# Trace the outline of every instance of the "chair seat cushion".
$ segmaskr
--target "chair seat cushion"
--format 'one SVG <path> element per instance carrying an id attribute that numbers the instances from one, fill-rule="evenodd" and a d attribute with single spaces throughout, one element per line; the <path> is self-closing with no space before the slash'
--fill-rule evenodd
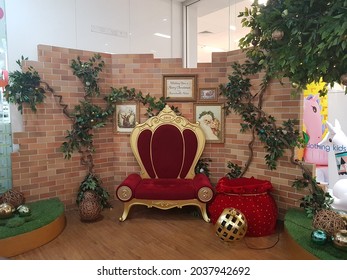
<path id="1" fill-rule="evenodd" d="M 140 199 L 163 200 L 179 200 L 192 199 L 197 198 L 193 180 L 189 179 L 143 179 L 137 186 L 134 192 L 134 198 Z"/>

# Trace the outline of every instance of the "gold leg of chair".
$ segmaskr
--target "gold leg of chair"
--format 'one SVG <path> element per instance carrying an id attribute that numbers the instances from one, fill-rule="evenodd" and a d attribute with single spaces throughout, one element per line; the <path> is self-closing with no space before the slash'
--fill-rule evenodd
<path id="1" fill-rule="evenodd" d="M 123 207 L 123 211 L 122 215 L 119 219 L 120 222 L 121 220 L 121 222 L 125 221 L 129 213 L 130 209 L 132 205 L 127 202 L 124 202 Z"/>
<path id="2" fill-rule="evenodd" d="M 206 221 L 208 223 L 210 222 L 210 218 L 208 217 L 206 208 L 206 204 L 202 204 L 202 206 L 200 203 L 200 207 L 199 207 L 203 218 L 205 222 Z"/>

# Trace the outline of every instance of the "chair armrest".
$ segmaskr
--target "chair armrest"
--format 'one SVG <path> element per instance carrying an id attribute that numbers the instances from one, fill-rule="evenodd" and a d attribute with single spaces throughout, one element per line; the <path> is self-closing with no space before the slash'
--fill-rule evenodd
<path id="1" fill-rule="evenodd" d="M 134 174 L 127 175 L 129 176 L 116 188 L 116 195 L 119 200 L 124 201 L 128 201 L 133 197 L 134 191 L 142 179 L 140 175 L 134 173 Z"/>
<path id="2" fill-rule="evenodd" d="M 127 186 L 133 190 L 134 190 L 139 183 L 142 179 L 140 175 L 134 173 L 129 175 L 128 175 L 126 179 L 118 186 Z"/>
<path id="3" fill-rule="evenodd" d="M 199 173 L 200 174 L 196 174 L 194 178 L 193 177 L 194 186 L 196 193 L 197 198 L 201 201 L 203 202 L 207 202 L 211 201 L 214 195 L 214 190 L 211 184 L 209 179 L 205 174 Z"/>
<path id="4" fill-rule="evenodd" d="M 212 186 L 209 179 L 205 174 L 201 173 L 197 174 L 196 174 L 193 179 L 195 189 L 198 191 L 201 187 L 210 187 L 212 190 Z"/>

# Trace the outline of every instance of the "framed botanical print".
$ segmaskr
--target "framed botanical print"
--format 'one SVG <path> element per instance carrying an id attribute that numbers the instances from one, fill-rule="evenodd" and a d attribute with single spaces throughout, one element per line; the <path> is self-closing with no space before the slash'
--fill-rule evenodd
<path id="1" fill-rule="evenodd" d="M 198 99 L 197 97 L 198 102 L 217 102 L 218 100 L 218 92 L 217 88 L 199 88 L 198 95 Z"/>
<path id="2" fill-rule="evenodd" d="M 139 120 L 139 104 L 135 102 L 131 102 L 127 103 L 123 102 L 125 103 L 118 103 L 116 104 L 116 108 L 114 114 L 114 131 L 117 133 L 130 133 L 135 126 L 136 124 Z"/>
<path id="3" fill-rule="evenodd" d="M 207 144 L 208 143 L 224 143 L 224 113 L 223 104 L 216 104 L 211 103 L 207 104 L 194 104 L 194 115 L 195 121 L 198 121 L 205 134 Z"/>
<path id="4" fill-rule="evenodd" d="M 165 98 L 170 98 L 170 101 L 196 101 L 196 75 L 163 75 L 163 90 Z"/>

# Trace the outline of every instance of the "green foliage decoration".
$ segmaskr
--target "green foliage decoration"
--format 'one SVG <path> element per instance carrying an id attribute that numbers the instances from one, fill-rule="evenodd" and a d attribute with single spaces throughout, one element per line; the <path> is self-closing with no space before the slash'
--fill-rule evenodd
<path id="1" fill-rule="evenodd" d="M 311 218 L 315 217 L 314 216 L 319 210 L 324 209 L 331 209 L 331 204 L 333 203 L 333 199 L 329 193 L 328 192 L 324 192 L 322 189 L 318 189 L 318 190 L 307 195 L 302 198 L 301 199 L 300 207 L 304 208 L 306 213 L 307 217 Z"/>
<path id="2" fill-rule="evenodd" d="M 98 85 L 99 73 L 103 70 L 105 63 L 101 58 L 101 54 L 94 54 L 88 61 L 82 62 L 80 57 L 78 55 L 77 59 L 73 59 L 71 65 L 70 65 L 73 70 L 73 74 L 80 79 L 84 87 L 84 91 L 88 97 L 100 95 L 100 89 Z"/>
<path id="3" fill-rule="evenodd" d="M 93 152 L 95 151 L 93 144 L 93 137 L 92 130 L 95 128 L 99 128 L 104 126 L 108 115 L 100 106 L 91 103 L 85 100 L 80 102 L 80 104 L 75 106 L 74 111 L 69 115 L 73 117 L 74 121 L 71 131 L 67 131 L 66 141 L 62 143 L 61 149 L 64 154 L 65 158 L 70 159 L 73 153 L 73 152 L 77 151 L 81 152 L 83 150 Z"/>
<path id="4" fill-rule="evenodd" d="M 226 175 L 227 178 L 231 179 L 238 178 L 240 177 L 242 173 L 242 169 L 239 165 L 234 163 L 230 161 L 228 161 L 227 166 L 230 170 Z"/>
<path id="5" fill-rule="evenodd" d="M 342 76 L 347 73 L 347 2 L 343 0 L 328 1 L 324 0 L 312 0 L 308 1 L 294 0 L 269 0 L 267 5 L 259 5 L 257 0 L 250 8 L 246 8 L 240 15 L 243 27 L 249 27 L 253 30 L 240 40 L 240 47 L 244 49 L 248 47 L 247 52 L 270 76 L 279 78 L 288 77 L 293 84 L 295 92 L 301 92 L 309 83 L 322 81 L 332 85 L 336 82 L 341 82 Z M 321 93 L 326 94 L 326 88 Z"/>
<path id="6" fill-rule="evenodd" d="M 100 199 L 100 203 L 103 208 L 109 208 L 110 206 L 109 202 L 108 201 L 110 195 L 109 194 L 103 187 L 102 189 L 102 182 L 100 178 L 95 174 L 91 173 L 89 173 L 84 179 L 81 183 L 78 192 L 76 201 L 77 205 L 79 205 L 83 199 L 86 191 L 91 191 L 95 193 Z"/>
<path id="7" fill-rule="evenodd" d="M 157 115 L 166 105 L 169 99 L 170 98 L 160 97 L 158 100 L 156 97 L 152 97 L 149 93 L 145 95 L 140 91 L 136 92 L 135 88 L 130 88 L 126 87 L 117 88 L 111 87 L 111 93 L 104 98 L 107 104 L 106 110 L 110 116 L 112 115 L 115 109 L 116 104 L 120 102 L 133 101 L 138 102 L 142 104 L 147 107 L 146 112 L 147 117 L 151 117 Z M 171 106 L 171 108 L 176 114 L 180 114 L 180 113 L 177 107 Z"/>
<path id="8" fill-rule="evenodd" d="M 195 167 L 195 174 L 200 174 L 200 173 L 204 174 L 208 177 L 210 177 L 209 163 L 213 161 L 212 160 L 211 158 L 200 158 L 197 163 Z"/>
<path id="9" fill-rule="evenodd" d="M 311 177 L 309 172 L 303 172 L 303 178 L 297 179 L 293 182 L 293 187 L 297 189 L 309 188 L 311 185 L 310 193 L 302 198 L 301 197 L 300 207 L 304 208 L 307 216 L 311 218 L 321 209 L 331 209 L 330 205 L 332 204 L 333 200 L 329 192 L 325 192 L 322 187 L 319 186 L 315 178 Z"/>
<path id="10" fill-rule="evenodd" d="M 22 56 L 20 60 L 15 61 L 19 66 L 21 70 L 17 70 L 13 72 L 9 73 L 9 84 L 5 88 L 4 95 L 8 103 L 12 103 L 18 105 L 18 111 L 23 112 L 23 103 L 28 104 L 30 108 L 33 112 L 37 112 L 37 105 L 44 102 L 46 90 L 53 91 L 47 84 L 41 81 L 41 78 L 37 71 L 31 66 L 28 67 L 26 71 L 23 71 L 22 61 L 29 59 Z"/>
<path id="11" fill-rule="evenodd" d="M 232 65 L 233 71 L 229 77 L 229 82 L 225 85 L 220 85 L 221 94 L 225 96 L 227 100 L 224 107 L 226 114 L 234 112 L 240 115 L 242 120 L 240 132 L 244 133 L 250 131 L 253 138 L 249 144 L 250 154 L 249 159 L 244 169 L 240 174 L 241 177 L 247 170 L 251 163 L 253 155 L 253 144 L 257 135 L 258 139 L 266 145 L 264 147 L 266 151 L 265 160 L 270 170 L 276 169 L 278 159 L 282 157 L 287 149 L 293 149 L 296 147 L 302 147 L 304 141 L 296 127 L 299 121 L 293 120 L 288 120 L 283 122 L 282 126 L 278 126 L 274 117 L 262 110 L 262 102 L 268 82 L 271 79 L 265 75 L 259 92 L 252 94 L 251 89 L 252 84 L 250 82 L 249 75 L 256 73 L 259 70 L 256 64 L 247 61 L 245 64 L 235 63 Z M 258 103 L 254 102 L 258 96 Z"/>
<path id="12" fill-rule="evenodd" d="M 93 140 L 93 130 L 105 126 L 109 113 L 100 106 L 91 102 L 91 98 L 100 95 L 100 89 L 98 84 L 100 71 L 101 73 L 105 64 L 100 54 L 94 54 L 88 61 L 84 62 L 78 57 L 72 61 L 70 66 L 73 70 L 73 74 L 78 77 L 84 87 L 85 94 L 83 99 L 71 112 L 67 109 L 67 105 L 62 103 L 62 97 L 58 96 L 60 99 L 59 103 L 64 107 L 64 114 L 73 121 L 72 129 L 67 132 L 66 141 L 63 142 L 60 148 L 66 159 L 70 159 L 73 153 L 77 151 L 81 154 L 81 164 L 87 166 L 88 172 L 84 180 L 81 182 L 77 196 L 76 203 L 79 204 L 83 198 L 86 191 L 93 191 L 100 199 L 100 203 L 102 207 L 111 207 L 108 202 L 109 194 L 102 186 L 102 182 L 98 176 L 94 173 L 94 167 L 93 154 L 95 151 Z"/>
<path id="13" fill-rule="evenodd" d="M 346 53 L 347 45 L 347 2 L 343 0 L 330 1 L 320 0 L 303 1 L 295 0 L 269 0 L 267 5 L 259 5 L 257 1 L 249 8 L 240 13 L 242 25 L 252 30 L 240 40 L 239 46 L 246 54 L 247 60 L 243 63 L 236 63 L 232 65 L 233 73 L 228 76 L 229 82 L 225 85 L 220 85 L 221 94 L 228 98 L 225 107 L 226 115 L 235 112 L 241 116 L 241 132 L 251 131 L 251 138 L 249 145 L 249 157 L 242 171 L 234 168 L 238 165 L 229 162 L 228 166 L 232 171 L 226 175 L 233 177 L 237 176 L 241 177 L 246 173 L 252 161 L 253 155 L 253 146 L 256 136 L 262 142 L 267 153 L 265 159 L 267 166 L 272 170 L 276 169 L 278 159 L 282 157 L 286 150 L 290 150 L 290 162 L 302 168 L 303 178 L 294 180 L 293 185 L 296 189 L 310 188 L 310 194 L 303 197 L 300 206 L 306 210 L 307 215 L 311 216 L 321 209 L 329 209 L 332 202 L 330 194 L 322 190 L 318 185 L 311 171 L 303 164 L 295 159 L 295 148 L 302 148 L 306 145 L 305 137 L 297 130 L 298 120 L 286 120 L 279 127 L 274 117 L 267 114 L 262 108 L 263 98 L 270 80 L 277 79 L 282 83 L 282 78 L 288 78 L 292 83 L 294 94 L 300 93 L 309 83 L 322 81 L 332 86 L 336 81 L 346 85 L 344 78 L 347 72 L 347 57 Z M 262 79 L 260 85 L 259 91 L 253 93 L 250 75 L 261 74 Z M 327 87 L 320 92 L 323 96 L 327 91 Z"/>

